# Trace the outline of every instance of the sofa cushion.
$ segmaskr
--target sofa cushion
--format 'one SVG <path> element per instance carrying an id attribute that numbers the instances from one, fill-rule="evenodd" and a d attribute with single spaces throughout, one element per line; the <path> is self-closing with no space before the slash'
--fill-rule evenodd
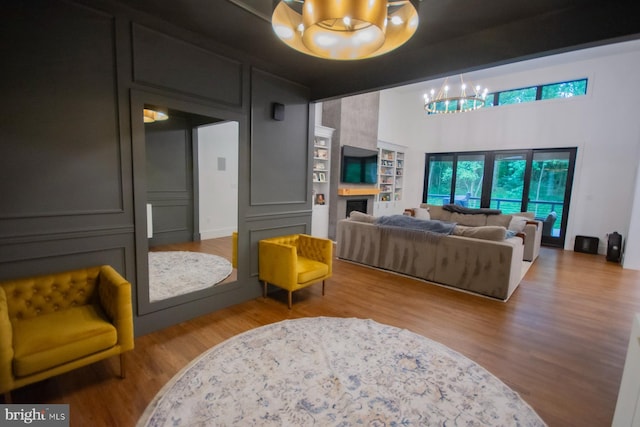
<path id="1" fill-rule="evenodd" d="M 503 214 L 499 215 L 488 215 L 486 225 L 489 226 L 497 226 L 507 228 L 509 227 L 512 217 L 512 215 L 506 215 Z"/>
<path id="2" fill-rule="evenodd" d="M 464 214 L 455 212 L 451 214 L 450 221 L 464 226 L 476 227 L 485 226 L 487 225 L 488 215 L 482 214 Z"/>
<path id="3" fill-rule="evenodd" d="M 13 328 L 14 360 L 13 364 L 14 374 L 19 377 L 30 375 L 97 352 L 111 348 L 117 343 L 117 332 L 114 326 L 109 323 L 101 309 L 93 305 L 84 305 L 73 307 L 48 314 L 21 320 L 15 320 L 12 324 Z"/>
<path id="4" fill-rule="evenodd" d="M 518 212 L 520 213 L 515 213 L 512 215 L 517 216 L 524 217 L 530 220 L 534 220 L 535 218 L 535 214 L 532 212 Z"/>
<path id="5" fill-rule="evenodd" d="M 349 218 L 354 221 L 370 223 L 374 223 L 375 219 L 375 216 L 369 215 L 368 214 L 357 211 L 353 211 L 349 214 Z"/>
<path id="6" fill-rule="evenodd" d="M 505 240 L 506 234 L 506 227 L 494 226 L 470 227 L 461 225 L 457 225 L 453 231 L 453 235 L 493 241 L 501 241 Z"/>
<path id="7" fill-rule="evenodd" d="M 421 204 L 420 207 L 429 209 L 430 219 L 435 220 L 439 220 L 443 221 L 452 222 L 451 219 L 452 213 L 448 211 L 444 210 L 442 206 L 431 205 L 425 204 Z"/>
<path id="8" fill-rule="evenodd" d="M 329 267 L 327 264 L 304 257 L 298 255 L 297 260 L 297 273 L 298 271 L 297 283 L 302 284 L 315 280 L 319 279 L 325 276 L 329 273 Z"/>

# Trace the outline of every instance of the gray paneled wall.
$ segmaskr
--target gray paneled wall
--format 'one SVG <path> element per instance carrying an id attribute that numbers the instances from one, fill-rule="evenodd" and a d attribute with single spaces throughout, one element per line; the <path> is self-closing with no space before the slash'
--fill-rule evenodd
<path id="1" fill-rule="evenodd" d="M 257 277 L 258 271 L 257 242 L 261 239 L 282 235 L 311 232 L 311 169 L 312 141 L 309 117 L 312 113 L 308 102 L 309 94 L 307 89 L 267 73 L 254 70 L 252 77 L 251 118 L 252 126 L 250 189 L 249 207 L 246 217 L 251 248 L 250 272 L 253 277 Z M 284 120 L 273 119 L 273 103 L 280 103 L 284 105 Z M 305 123 L 305 127 L 298 124 Z"/>
<path id="2" fill-rule="evenodd" d="M 193 146 L 191 136 L 191 127 L 186 118 L 171 114 L 170 120 L 145 124 L 146 171 L 147 183 L 147 202 L 152 205 L 153 231 L 153 237 L 148 241 L 151 247 L 159 245 L 192 241 L 194 233 L 194 201 Z"/>
<path id="3" fill-rule="evenodd" d="M 0 106 L 0 279 L 18 277 L 101 264 L 111 264 L 133 283 L 136 334 L 142 334 L 261 294 L 256 274 L 257 239 L 283 233 L 309 231 L 311 214 L 309 92 L 306 88 L 254 69 L 242 54 L 220 56 L 213 42 L 107 0 L 32 0 L 0 3 L 0 32 L 3 42 L 0 86 L 4 102 Z M 184 111 L 239 122 L 240 146 L 239 207 L 239 281 L 220 290 L 151 307 L 138 300 L 146 289 L 146 216 L 147 186 L 142 105 L 161 100 Z M 285 121 L 276 123 L 269 114 L 272 102 L 285 103 Z"/>

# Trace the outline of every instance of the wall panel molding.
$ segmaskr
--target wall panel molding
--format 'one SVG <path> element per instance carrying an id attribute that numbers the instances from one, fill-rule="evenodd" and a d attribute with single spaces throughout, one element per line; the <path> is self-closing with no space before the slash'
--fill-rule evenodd
<path id="1" fill-rule="evenodd" d="M 310 208 L 311 153 L 312 130 L 309 125 L 309 96 L 308 89 L 295 83 L 254 68 L 251 77 L 252 86 L 251 99 L 250 188 L 250 205 L 271 211 L 279 205 L 282 209 L 290 205 L 302 205 Z M 284 120 L 274 120 L 272 116 L 273 103 L 284 104 Z"/>
<path id="2" fill-rule="evenodd" d="M 101 226 L 72 230 L 49 232 L 43 232 L 28 234 L 9 236 L 0 236 L 0 246 L 7 245 L 25 243 L 56 241 L 80 238 L 108 236 L 127 234 L 131 234 L 135 231 L 133 225 L 124 225 L 116 227 L 99 227 Z"/>
<path id="3" fill-rule="evenodd" d="M 4 102 L 0 109 L 4 133 L 7 137 L 0 162 L 0 168 L 10 179 L 0 181 L 0 219 L 77 215 L 90 215 L 98 213 L 122 213 L 125 209 L 126 182 L 122 179 L 125 147 L 122 142 L 118 77 L 114 71 L 119 68 L 116 17 L 106 12 L 70 2 L 14 2 L 3 6 L 2 15 L 13 17 L 3 20 L 3 34 L 13 45 L 3 57 L 3 78 L 0 84 Z M 66 161 L 71 151 L 79 159 L 75 162 Z M 37 109 L 37 126 L 33 121 Z"/>
<path id="4" fill-rule="evenodd" d="M 193 97 L 215 101 L 228 106 L 241 107 L 243 98 L 242 87 L 243 68 L 242 63 L 225 57 L 201 47 L 133 22 L 132 28 L 133 62 L 133 78 L 134 82 L 155 87 L 167 89 Z"/>
<path id="5" fill-rule="evenodd" d="M 131 282 L 133 287 L 132 291 L 135 295 L 135 267 L 131 255 L 133 251 L 133 234 L 123 235 L 87 236 L 70 239 L 54 241 L 21 243 L 2 247 L 0 251 L 0 280 L 59 272 L 99 265 L 111 265 Z"/>

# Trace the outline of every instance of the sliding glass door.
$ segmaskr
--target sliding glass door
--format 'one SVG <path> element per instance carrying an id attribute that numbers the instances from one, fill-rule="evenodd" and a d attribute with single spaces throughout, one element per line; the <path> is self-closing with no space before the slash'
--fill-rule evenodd
<path id="1" fill-rule="evenodd" d="M 523 211 L 523 200 L 525 181 L 525 173 L 527 166 L 527 152 L 513 152 L 509 153 L 494 153 L 490 203 L 489 207 L 493 209 L 500 209 L 504 214 L 509 214 Z"/>
<path id="2" fill-rule="evenodd" d="M 441 205 L 452 203 L 465 207 L 474 208 L 480 207 L 498 209 L 507 214 L 527 211 L 535 213 L 535 218 L 543 222 L 543 244 L 551 246 L 564 247 L 565 236 L 576 151 L 577 148 L 547 149 L 504 151 L 427 154 L 425 169 L 425 189 L 422 200 L 428 204 Z"/>
<path id="3" fill-rule="evenodd" d="M 474 208 L 479 208 L 481 204 L 480 200 L 482 193 L 482 188 L 484 180 L 485 158 L 485 154 L 462 154 L 457 156 L 456 167 L 456 174 L 454 199 L 455 203 L 465 207 Z"/>
<path id="4" fill-rule="evenodd" d="M 535 213 L 536 218 L 543 221 L 543 243 L 555 246 L 559 246 L 564 244 L 569 204 L 575 159 L 575 149 L 571 150 L 560 150 L 538 151 L 533 153 L 532 171 L 529 189 L 528 210 Z"/>
<path id="5" fill-rule="evenodd" d="M 442 205 L 450 203 L 453 178 L 453 165 L 454 155 L 431 155 L 427 161 L 428 174 L 427 181 L 428 191 L 423 200 L 427 203 L 434 205 Z"/>

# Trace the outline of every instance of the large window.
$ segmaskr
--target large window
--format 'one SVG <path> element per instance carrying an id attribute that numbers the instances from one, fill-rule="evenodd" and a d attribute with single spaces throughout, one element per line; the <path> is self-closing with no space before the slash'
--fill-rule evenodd
<path id="1" fill-rule="evenodd" d="M 426 160 L 424 202 L 435 205 L 442 205 L 451 203 L 470 208 L 486 207 L 500 210 L 506 214 L 528 211 L 534 213 L 536 218 L 543 222 L 543 243 L 552 246 L 564 246 L 565 233 L 576 152 L 577 148 L 547 149 L 427 154 Z"/>
<path id="2" fill-rule="evenodd" d="M 566 98 L 583 95 L 586 95 L 588 78 L 555 83 L 545 84 L 523 88 L 511 89 L 487 94 L 484 108 L 489 107 L 530 102 L 542 100 L 561 98 Z"/>

